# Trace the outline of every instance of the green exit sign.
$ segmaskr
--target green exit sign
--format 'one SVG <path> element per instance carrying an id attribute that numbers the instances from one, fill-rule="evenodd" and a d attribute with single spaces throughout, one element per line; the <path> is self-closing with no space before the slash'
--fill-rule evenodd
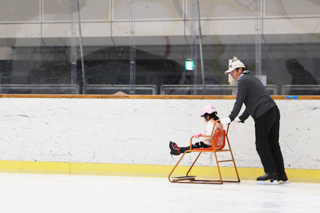
<path id="1" fill-rule="evenodd" d="M 188 70 L 194 70 L 194 61 L 188 60 L 189 61 L 185 61 L 185 69 Z"/>

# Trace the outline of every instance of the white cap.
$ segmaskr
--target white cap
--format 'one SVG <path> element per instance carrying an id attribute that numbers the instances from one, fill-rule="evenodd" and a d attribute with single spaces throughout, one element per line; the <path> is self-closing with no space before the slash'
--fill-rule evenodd
<path id="1" fill-rule="evenodd" d="M 230 74 L 232 71 L 238 68 L 246 68 L 246 66 L 239 60 L 235 60 L 237 61 L 233 61 L 230 65 L 228 70 L 226 71 L 225 72 L 226 75 Z"/>

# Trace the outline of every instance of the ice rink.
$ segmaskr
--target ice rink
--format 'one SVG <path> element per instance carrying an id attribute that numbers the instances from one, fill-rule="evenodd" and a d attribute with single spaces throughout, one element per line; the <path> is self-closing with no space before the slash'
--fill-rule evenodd
<path id="1" fill-rule="evenodd" d="M 320 184 L 308 183 L 294 183 L 275 185 L 259 185 L 254 181 L 243 181 L 239 183 L 225 183 L 221 185 L 187 184 L 171 183 L 165 178 L 122 177 L 108 176 L 89 176 L 67 175 L 32 174 L 0 173 L 1 204 L 0 211 L 6 213 L 16 212 L 27 213 L 38 213 L 61 212 L 75 213 L 120 212 L 146 212 L 150 213 L 185 212 L 281 212 L 299 213 L 319 212 L 320 206 Z"/>

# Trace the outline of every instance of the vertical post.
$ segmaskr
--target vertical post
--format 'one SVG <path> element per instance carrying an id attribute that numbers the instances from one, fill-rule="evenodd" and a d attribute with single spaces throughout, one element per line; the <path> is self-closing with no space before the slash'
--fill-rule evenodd
<path id="1" fill-rule="evenodd" d="M 130 0 L 130 94 L 135 94 L 136 75 L 136 54 L 135 35 L 135 4 L 134 0 Z"/>
<path id="2" fill-rule="evenodd" d="M 256 0 L 256 26 L 255 45 L 255 63 L 256 73 L 257 77 L 261 80 L 262 71 L 261 68 L 261 37 L 262 33 L 261 28 L 261 23 L 262 19 L 261 14 L 261 0 Z"/>
<path id="3" fill-rule="evenodd" d="M 77 78 L 77 47 L 76 34 L 76 30 L 77 10 L 77 6 L 74 0 L 72 0 L 71 3 L 71 51 L 70 55 L 71 69 L 71 84 L 76 84 Z"/>
<path id="4" fill-rule="evenodd" d="M 193 59 L 194 63 L 194 67 L 192 80 L 193 88 L 193 95 L 196 95 L 197 93 L 196 89 L 197 85 L 197 55 L 196 36 L 196 1 L 198 0 L 191 0 L 191 18 L 190 22 L 191 26 L 191 36 L 192 40 L 191 47 L 191 58 Z"/>
<path id="5" fill-rule="evenodd" d="M 86 94 L 86 86 L 85 73 L 84 66 L 83 51 L 82 34 L 81 25 L 80 8 L 79 4 L 79 0 L 75 0 L 77 1 L 78 20 L 79 35 L 80 47 L 81 61 L 81 65 L 83 81 L 83 94 Z"/>
<path id="6" fill-rule="evenodd" d="M 203 95 L 207 94 L 206 93 L 205 78 L 204 71 L 203 58 L 202 41 L 202 37 L 201 24 L 200 7 L 199 0 L 197 0 L 198 14 L 198 21 L 199 37 L 199 45 L 200 57 L 201 69 L 202 79 L 203 91 Z"/>

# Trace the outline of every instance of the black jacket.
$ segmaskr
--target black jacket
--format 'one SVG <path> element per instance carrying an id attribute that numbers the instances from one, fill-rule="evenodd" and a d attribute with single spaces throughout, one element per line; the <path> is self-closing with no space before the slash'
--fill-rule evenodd
<path id="1" fill-rule="evenodd" d="M 270 109 L 277 105 L 268 93 L 264 86 L 258 78 L 249 74 L 246 74 L 238 80 L 238 91 L 235 104 L 231 113 L 229 116 L 232 122 L 240 112 L 243 102 L 246 108 L 242 115 L 239 117 L 241 121 L 244 121 L 251 115 L 253 119 L 255 119 L 267 112 Z"/>

